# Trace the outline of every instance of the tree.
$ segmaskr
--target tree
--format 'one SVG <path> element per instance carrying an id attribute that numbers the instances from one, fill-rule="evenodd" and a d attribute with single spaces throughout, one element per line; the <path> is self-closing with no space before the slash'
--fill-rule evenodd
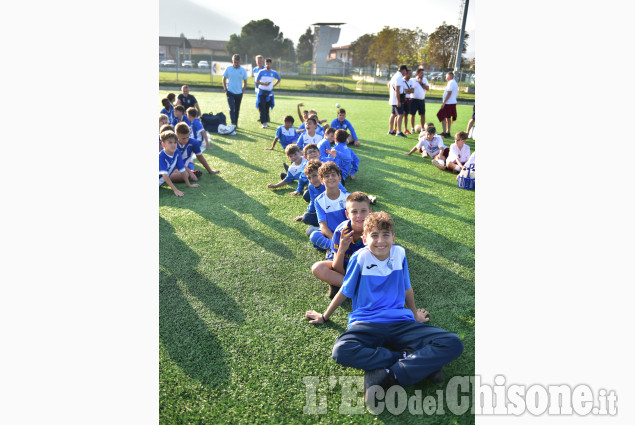
<path id="1" fill-rule="evenodd" d="M 364 38 L 365 36 L 360 37 L 358 45 L 361 51 L 364 47 L 364 43 L 369 43 L 368 52 L 366 56 L 367 63 L 378 63 L 386 65 L 399 64 L 408 64 L 412 65 L 422 62 L 422 52 L 428 38 L 427 34 L 417 27 L 415 30 L 401 28 L 396 28 L 384 27 L 376 36 Z"/>
<path id="2" fill-rule="evenodd" d="M 374 40 L 376 36 L 373 34 L 364 34 L 351 44 L 352 53 L 353 51 L 352 60 L 353 66 L 374 65 L 376 61 L 371 56 L 370 58 L 369 53 L 370 47 Z"/>
<path id="3" fill-rule="evenodd" d="M 375 62 L 388 65 L 398 63 L 398 44 L 399 40 L 398 35 L 398 29 L 385 26 L 375 37 L 369 47 L 368 57 Z"/>
<path id="4" fill-rule="evenodd" d="M 442 68 L 452 68 L 456 57 L 457 46 L 460 34 L 460 29 L 452 25 L 448 25 L 444 22 L 434 32 L 430 34 L 428 41 L 428 47 L 425 59 L 428 63 L 436 65 Z M 462 53 L 466 53 L 467 47 L 466 41 L 469 37 L 469 34 L 465 32 L 462 49 Z"/>
<path id="5" fill-rule="evenodd" d="M 232 34 L 226 45 L 227 54 L 241 53 L 252 58 L 261 53 L 265 57 L 285 58 L 289 57 L 290 48 L 293 49 L 293 41 L 284 38 L 283 33 L 279 31 L 279 27 L 274 24 L 270 19 L 263 19 L 256 21 L 251 21 L 241 28 L 241 35 Z"/>
<path id="6" fill-rule="evenodd" d="M 401 64 L 407 64 L 413 66 L 423 62 L 423 50 L 428 38 L 427 34 L 417 27 L 415 30 L 407 29 L 400 29 L 398 33 L 398 62 Z"/>
<path id="7" fill-rule="evenodd" d="M 309 26 L 304 34 L 300 36 L 297 46 L 296 51 L 297 60 L 300 62 L 304 62 L 312 60 L 313 51 L 314 43 L 314 34 Z"/>

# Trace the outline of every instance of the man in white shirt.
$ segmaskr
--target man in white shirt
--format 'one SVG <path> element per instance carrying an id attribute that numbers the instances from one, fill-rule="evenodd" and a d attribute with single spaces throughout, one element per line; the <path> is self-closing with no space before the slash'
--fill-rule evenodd
<path id="1" fill-rule="evenodd" d="M 443 102 L 437 116 L 442 124 L 443 131 L 440 136 L 447 137 L 451 137 L 451 125 L 457 118 L 456 106 L 457 102 L 458 85 L 454 78 L 454 73 L 450 71 L 446 75 L 446 80 L 448 83 L 445 89 L 443 97 Z"/>
<path id="2" fill-rule="evenodd" d="M 391 106 L 391 113 L 389 123 L 389 130 L 388 135 L 394 135 L 400 137 L 406 138 L 405 134 L 402 132 L 401 128 L 403 119 L 405 95 L 404 86 L 404 77 L 407 73 L 408 70 L 406 65 L 401 65 L 398 72 L 397 71 L 388 84 L 389 92 L 389 103 Z M 398 131 L 395 131 L 395 120 L 397 121 L 396 126 Z"/>
<path id="3" fill-rule="evenodd" d="M 430 89 L 429 86 L 428 81 L 424 76 L 424 67 L 419 67 L 416 72 L 416 78 L 414 79 L 412 84 L 414 91 L 411 96 L 410 103 L 411 125 L 411 132 L 415 134 L 415 114 L 418 112 L 420 116 L 420 124 L 422 129 L 425 124 L 425 92 Z"/>

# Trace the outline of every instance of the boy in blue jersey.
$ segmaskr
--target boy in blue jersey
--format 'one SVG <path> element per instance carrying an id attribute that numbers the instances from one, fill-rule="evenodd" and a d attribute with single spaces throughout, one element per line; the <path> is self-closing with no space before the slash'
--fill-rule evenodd
<path id="1" fill-rule="evenodd" d="M 174 107 L 167 98 L 165 98 L 161 100 L 163 107 L 163 109 L 159 112 L 168 116 L 169 122 L 170 123 L 172 123 L 174 118 Z"/>
<path id="2" fill-rule="evenodd" d="M 201 146 L 201 151 L 205 151 L 206 147 L 210 147 L 207 134 L 198 116 L 198 112 L 196 108 L 191 107 L 187 109 L 187 116 L 191 123 L 190 128 L 190 137 L 198 141 Z"/>
<path id="3" fill-rule="evenodd" d="M 346 131 L 350 131 L 350 134 L 347 139 L 346 143 L 349 144 L 351 143 L 355 146 L 359 146 L 360 143 L 356 134 L 355 130 L 350 122 L 346 118 L 346 113 L 345 109 L 341 108 L 338 111 L 338 116 L 331 122 L 330 127 L 337 129 L 342 129 Z"/>
<path id="4" fill-rule="evenodd" d="M 347 266 L 350 258 L 356 251 L 364 247 L 362 236 L 365 219 L 372 211 L 370 198 L 363 192 L 358 191 L 350 194 L 346 200 L 346 208 L 345 212 L 347 219 L 338 225 L 333 233 L 332 241 L 333 245 L 327 255 L 326 260 L 314 263 L 312 267 L 312 272 L 314 276 L 330 285 L 328 296 L 333 298 L 342 285 Z"/>
<path id="5" fill-rule="evenodd" d="M 281 173 L 281 180 L 279 183 L 272 184 L 274 183 L 267 184 L 267 188 L 277 188 L 292 182 L 298 180 L 306 165 L 307 161 L 302 155 L 300 148 L 294 144 L 290 144 L 285 150 L 287 157 L 291 163 L 291 166 L 289 166 L 287 174 Z M 295 192 L 289 192 L 292 194 Z"/>
<path id="6" fill-rule="evenodd" d="M 206 160 L 202 153 L 200 145 L 197 140 L 190 137 L 190 129 L 188 125 L 184 123 L 178 123 L 175 128 L 178 141 L 177 148 L 181 154 L 182 158 L 192 180 L 197 181 L 202 174 L 200 171 L 195 171 L 193 160 L 194 161 L 195 156 L 208 172 L 210 174 L 215 174 L 219 173 L 219 170 L 212 170 Z"/>
<path id="7" fill-rule="evenodd" d="M 184 193 L 177 189 L 174 184 L 175 177 L 179 176 L 181 180 L 185 182 L 188 187 L 198 187 L 199 185 L 190 183 L 188 177 L 188 173 L 184 164 L 181 156 L 177 149 L 177 137 L 174 132 L 169 130 L 161 133 L 161 137 L 163 146 L 163 150 L 159 154 L 159 186 L 166 182 L 171 188 L 176 196 L 184 196 Z"/>
<path id="8" fill-rule="evenodd" d="M 315 198 L 314 206 L 315 205 L 318 221 L 319 228 L 311 232 L 309 237 L 314 246 L 319 249 L 326 250 L 332 248 L 332 240 L 333 232 L 340 223 L 346 219 L 345 208 L 346 210 L 346 200 L 348 193 L 340 188 L 341 184 L 341 172 L 338 166 L 333 162 L 327 162 L 322 164 L 318 170 L 318 174 L 320 181 L 325 187 L 325 191 Z"/>
<path id="9" fill-rule="evenodd" d="M 185 108 L 181 105 L 177 105 L 174 109 L 174 119 L 172 123 L 172 124 L 175 128 L 178 123 L 185 122 L 188 126 L 188 128 L 191 124 L 186 115 L 186 111 Z"/>
<path id="10" fill-rule="evenodd" d="M 458 335 L 424 323 L 429 321 L 428 312 L 415 306 L 414 292 L 411 286 L 404 247 L 395 244 L 394 223 L 390 215 L 384 212 L 368 214 L 364 223 L 363 238 L 365 247 L 354 253 L 350 260 L 341 290 L 333 299 L 325 312 L 308 311 L 304 314 L 311 324 L 325 323 L 347 297 L 352 299 L 353 311 L 349 314 L 348 329 L 338 337 L 332 351 L 332 358 L 341 365 L 365 370 L 364 385 L 364 399 L 371 407 L 375 407 L 375 396 L 377 392 L 395 385 L 405 386 L 414 384 L 426 378 L 436 383 L 443 381 L 442 367 L 458 357 L 463 351 L 462 341 Z"/>
<path id="11" fill-rule="evenodd" d="M 329 161 L 333 161 L 334 157 L 330 155 L 332 150 L 332 146 L 335 140 L 335 128 L 329 127 L 325 132 L 324 138 L 318 144 L 318 149 L 320 153 L 320 160 L 323 162 Z"/>
<path id="12" fill-rule="evenodd" d="M 298 185 L 295 191 L 290 194 L 296 196 L 302 194 L 305 201 L 309 203 L 310 199 L 309 192 L 304 190 L 307 185 L 309 184 L 309 180 L 303 170 L 298 179 Z M 319 152 L 315 144 L 309 144 L 304 147 L 303 152 L 303 157 L 307 160 L 307 164 L 312 160 L 319 160 Z"/>
<path id="13" fill-rule="evenodd" d="M 159 117 L 159 123 L 160 133 L 161 135 L 163 126 L 165 126 L 169 125 L 169 118 L 168 116 L 164 114 L 160 114 Z M 161 139 L 159 136 L 159 152 L 161 152 L 163 148 Z"/>
<path id="14" fill-rule="evenodd" d="M 281 146 L 285 149 L 288 145 L 296 142 L 298 137 L 295 128 L 293 127 L 294 119 L 291 115 L 286 115 L 284 118 L 284 124 L 278 127 L 272 144 L 270 148 L 265 148 L 265 150 L 273 150 L 276 143 L 279 142 Z"/>
<path id="15" fill-rule="evenodd" d="M 345 130 L 340 129 L 335 132 L 335 145 L 330 154 L 334 159 L 335 163 L 339 166 L 342 172 L 342 183 L 345 184 L 345 180 L 350 176 L 351 179 L 354 179 L 359 166 L 359 159 L 355 153 L 347 146 L 348 134 Z"/>

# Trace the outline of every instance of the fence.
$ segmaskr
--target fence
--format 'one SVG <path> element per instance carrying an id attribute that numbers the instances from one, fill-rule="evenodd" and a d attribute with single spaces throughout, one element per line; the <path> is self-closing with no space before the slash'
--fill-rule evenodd
<path id="1" fill-rule="evenodd" d="M 351 67 L 337 61 L 337 63 L 318 70 L 313 74 L 311 66 L 285 62 L 274 63 L 273 69 L 280 73 L 281 79 L 277 90 L 304 91 L 339 94 L 365 94 L 388 95 L 388 83 L 396 68 L 391 69 L 375 67 Z M 224 63 L 211 63 L 211 68 L 189 68 L 160 66 L 159 82 L 165 84 L 188 84 L 218 88 L 222 87 L 222 73 L 217 71 L 225 70 Z M 459 86 L 459 100 L 474 100 L 475 86 L 475 74 L 467 71 L 461 71 L 454 74 Z M 425 96 L 433 98 L 440 98 L 446 85 L 444 71 L 430 71 L 423 73 L 429 83 L 431 89 Z M 249 71 L 248 88 L 254 88 L 253 78 Z"/>

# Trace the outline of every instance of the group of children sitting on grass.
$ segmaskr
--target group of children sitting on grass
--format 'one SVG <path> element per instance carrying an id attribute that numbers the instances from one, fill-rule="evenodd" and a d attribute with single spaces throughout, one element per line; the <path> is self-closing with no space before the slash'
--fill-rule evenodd
<path id="1" fill-rule="evenodd" d="M 359 167 L 359 158 L 348 145 L 358 146 L 359 141 L 343 109 L 339 109 L 337 118 L 329 125 L 322 127 L 315 111 L 299 114 L 303 125 L 297 130 L 293 127 L 294 117 L 286 115 L 283 124 L 278 128 L 270 150 L 279 142 L 291 164 L 282 163 L 286 171 L 280 174 L 281 182 L 268 184 L 269 189 L 297 182 L 297 187 L 290 194 L 294 196 L 302 195 L 309 204 L 305 213 L 293 219 L 308 224 L 306 233 L 315 248 L 326 251 L 325 259 L 312 265 L 312 274 L 329 285 L 328 296 L 333 300 L 323 314 L 310 309 L 304 314 L 311 324 L 325 323 L 346 298 L 352 298 L 353 310 L 349 315 L 348 330 L 338 337 L 332 352 L 333 359 L 341 365 L 365 370 L 364 395 L 366 402 L 374 405 L 377 394 L 394 385 L 410 385 L 425 379 L 435 383 L 443 381 L 442 367 L 459 356 L 464 348 L 458 335 L 427 324 L 429 313 L 424 309 L 416 309 L 404 248 L 395 244 L 394 221 L 386 212 L 371 212 L 377 198 L 358 191 L 347 193 L 345 186 L 347 179 L 354 179 Z M 193 161 L 195 156 L 210 174 L 219 172 L 211 169 L 201 154 L 208 142 L 206 137 L 201 141 L 195 131 L 196 111 L 191 116 L 187 110 L 191 125 L 184 121 L 170 123 L 168 114 L 160 115 L 160 138 L 163 148 L 160 153 L 160 183 L 165 181 L 179 197 L 183 195 L 172 183 L 183 180 L 189 187 L 198 187 L 190 179 L 196 181 L 202 173 L 194 170 Z M 428 125 L 421 134 L 420 141 L 407 155 L 417 150 L 434 157 L 438 164 L 453 170 L 465 162 L 464 137 L 459 132 L 455 144 L 446 149 L 441 138 L 435 135 L 434 126 Z"/>

